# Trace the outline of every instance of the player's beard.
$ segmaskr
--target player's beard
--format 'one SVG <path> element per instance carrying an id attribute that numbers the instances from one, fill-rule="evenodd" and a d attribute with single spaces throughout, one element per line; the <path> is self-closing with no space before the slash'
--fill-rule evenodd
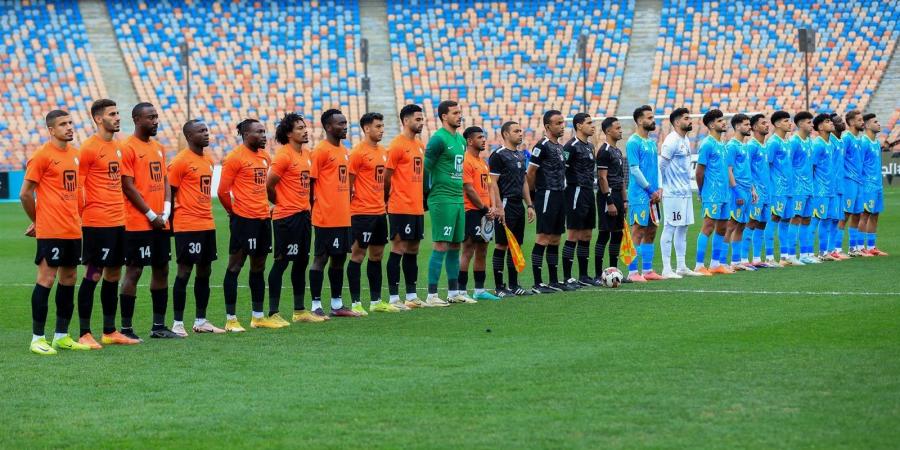
<path id="1" fill-rule="evenodd" d="M 683 127 L 682 126 L 682 131 L 685 132 L 689 132 L 693 130 L 692 124 L 688 124 L 687 126 Z"/>
<path id="2" fill-rule="evenodd" d="M 647 131 L 652 131 L 656 130 L 656 126 L 655 122 L 651 122 L 650 124 L 646 125 L 643 126 L 644 130 Z"/>

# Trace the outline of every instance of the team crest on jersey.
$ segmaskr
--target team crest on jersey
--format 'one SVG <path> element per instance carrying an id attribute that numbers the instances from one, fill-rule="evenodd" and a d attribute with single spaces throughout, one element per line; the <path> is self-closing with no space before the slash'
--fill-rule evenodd
<path id="1" fill-rule="evenodd" d="M 346 165 L 341 165 L 338 167 L 338 171 L 339 181 L 342 186 L 347 184 L 347 176 L 348 174 Z"/>
<path id="2" fill-rule="evenodd" d="M 301 171 L 300 175 L 300 179 L 301 189 L 305 191 L 308 191 L 310 187 L 310 172 L 308 171 Z"/>
<path id="3" fill-rule="evenodd" d="M 208 196 L 211 195 L 211 181 L 212 177 L 207 175 L 200 176 L 200 189 L 201 193 Z"/>
<path id="4" fill-rule="evenodd" d="M 534 147 L 534 148 L 532 151 L 532 155 L 533 157 L 537 157 L 539 156 L 541 152 L 541 148 L 539 147 Z"/>
<path id="5" fill-rule="evenodd" d="M 155 161 L 149 164 L 151 180 L 155 182 L 162 182 L 163 177 L 161 167 L 162 169 L 161 162 Z"/>
<path id="6" fill-rule="evenodd" d="M 455 171 L 457 174 L 462 172 L 462 169 L 464 157 L 463 155 L 456 155 L 455 158 Z"/>
<path id="7" fill-rule="evenodd" d="M 375 179 L 376 183 L 383 184 L 384 182 L 384 177 L 385 167 L 382 165 L 377 165 L 374 170 L 375 174 Z"/>
<path id="8" fill-rule="evenodd" d="M 72 170 L 65 170 L 63 173 L 63 186 L 66 191 L 71 192 L 75 192 L 77 185 L 77 178 L 76 171 Z"/>
<path id="9" fill-rule="evenodd" d="M 489 182 L 488 175 L 486 174 L 481 174 L 481 185 L 482 189 L 486 189 Z"/>
<path id="10" fill-rule="evenodd" d="M 421 157 L 414 157 L 413 160 L 413 168 L 414 174 L 420 177 L 422 174 L 423 165 L 423 161 Z"/>
<path id="11" fill-rule="evenodd" d="M 266 173 L 265 169 L 261 168 L 255 168 L 254 171 L 254 181 L 256 185 L 264 185 L 265 183 L 265 179 Z"/>
<path id="12" fill-rule="evenodd" d="M 114 181 L 119 181 L 120 177 L 120 170 L 119 163 L 115 161 L 108 162 L 108 176 L 109 180 Z"/>

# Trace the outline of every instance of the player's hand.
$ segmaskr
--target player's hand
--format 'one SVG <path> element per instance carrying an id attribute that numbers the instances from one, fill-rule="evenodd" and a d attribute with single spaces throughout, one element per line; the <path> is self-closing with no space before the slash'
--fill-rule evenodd
<path id="1" fill-rule="evenodd" d="M 24 231 L 25 236 L 31 237 L 35 237 L 36 235 L 36 231 L 35 224 L 31 223 L 27 228 L 25 232 Z"/>
<path id="2" fill-rule="evenodd" d="M 607 214 L 614 217 L 618 215 L 618 211 L 614 203 L 612 204 L 608 204 L 607 207 Z"/>
<path id="3" fill-rule="evenodd" d="M 527 213 L 526 211 L 527 219 L 528 223 L 533 223 L 535 220 L 536 214 L 534 209 L 533 207 L 531 208 L 526 208 Z"/>
<path id="4" fill-rule="evenodd" d="M 486 218 L 490 220 L 493 220 L 496 216 L 494 208 L 491 208 L 489 207 L 485 215 Z"/>
<path id="5" fill-rule="evenodd" d="M 502 224 L 505 224 L 505 210 L 502 208 L 496 208 L 494 213 L 494 217 Z"/>
<path id="6" fill-rule="evenodd" d="M 161 215 L 159 215 L 151 222 L 151 226 L 156 229 L 164 229 L 166 225 L 166 223 Z"/>

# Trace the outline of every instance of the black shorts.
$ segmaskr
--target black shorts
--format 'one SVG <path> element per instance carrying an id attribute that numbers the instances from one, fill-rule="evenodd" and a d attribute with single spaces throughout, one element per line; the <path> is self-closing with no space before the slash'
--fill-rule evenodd
<path id="1" fill-rule="evenodd" d="M 481 210 L 465 210 L 465 235 L 466 239 L 471 239 L 472 242 L 479 243 L 488 242 L 483 239 L 480 233 L 482 220 L 485 215 Z"/>
<path id="2" fill-rule="evenodd" d="M 171 259 L 171 247 L 170 232 L 167 230 L 150 230 L 146 231 L 126 231 L 125 236 L 125 264 L 129 266 L 138 266 L 143 267 L 147 266 L 160 267 L 168 264 Z"/>
<path id="3" fill-rule="evenodd" d="M 253 219 L 241 217 L 234 214 L 230 216 L 230 222 L 229 226 L 230 230 L 229 254 L 235 254 L 242 251 L 245 255 L 250 256 L 266 255 L 272 251 L 272 229 L 271 219 Z"/>
<path id="4" fill-rule="evenodd" d="M 506 225 L 510 230 L 520 245 L 523 243 L 526 219 L 526 210 L 521 199 L 505 199 L 504 216 Z M 502 224 L 495 220 L 495 240 L 497 244 L 504 245 L 508 245 L 508 240 Z"/>
<path id="5" fill-rule="evenodd" d="M 351 252 L 352 234 L 351 227 L 315 227 L 315 256 L 328 255 L 343 255 Z"/>
<path id="6" fill-rule="evenodd" d="M 610 194 L 618 213 L 616 216 L 611 216 L 606 213 L 607 205 L 606 206 L 607 195 L 600 193 L 597 197 L 597 206 L 599 229 L 602 231 L 621 231 L 625 229 L 625 209 L 624 200 L 621 195 L 621 191 L 614 191 Z"/>
<path id="7" fill-rule="evenodd" d="M 207 265 L 216 260 L 217 260 L 217 243 L 215 230 L 206 230 L 204 231 L 196 231 L 178 232 L 174 233 L 176 249 L 176 260 L 179 264 L 202 265 Z"/>
<path id="8" fill-rule="evenodd" d="M 121 267 L 124 263 L 125 241 L 125 226 L 117 226 L 115 227 L 82 227 L 83 241 L 83 245 L 81 255 L 81 263 L 84 265 L 90 265 L 96 267 Z"/>
<path id="9" fill-rule="evenodd" d="M 393 239 L 398 236 L 404 241 L 420 241 L 424 239 L 424 215 L 396 214 L 389 214 L 389 221 L 390 225 L 389 232 L 389 237 Z"/>
<path id="10" fill-rule="evenodd" d="M 566 216 L 565 191 L 548 191 L 538 190 L 536 192 L 535 203 L 537 228 L 535 233 L 549 235 L 561 235 L 565 232 L 566 224 L 565 225 Z"/>
<path id="11" fill-rule="evenodd" d="M 37 241 L 37 247 L 35 259 L 35 264 L 39 265 L 42 260 L 46 260 L 49 267 L 76 267 L 79 263 L 81 257 L 82 243 L 82 239 L 43 239 L 39 238 Z"/>
<path id="12" fill-rule="evenodd" d="M 566 187 L 566 228 L 572 230 L 582 230 L 593 229 L 596 225 L 596 202 L 593 190 L 592 188 L 573 186 Z"/>
<path id="13" fill-rule="evenodd" d="M 277 260 L 285 259 L 288 261 L 296 261 L 301 256 L 308 258 L 311 246 L 312 230 L 310 211 L 302 211 L 284 218 L 274 220 L 272 224 L 274 231 L 274 258 Z"/>
<path id="14" fill-rule="evenodd" d="M 379 215 L 355 215 L 351 216 L 351 225 L 353 241 L 361 248 L 368 248 L 369 245 L 382 246 L 386 245 L 388 241 L 388 223 L 385 214 Z"/>

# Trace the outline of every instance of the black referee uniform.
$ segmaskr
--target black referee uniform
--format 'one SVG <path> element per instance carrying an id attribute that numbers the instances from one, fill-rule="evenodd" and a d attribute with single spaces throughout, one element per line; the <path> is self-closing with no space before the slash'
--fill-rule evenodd
<path id="1" fill-rule="evenodd" d="M 595 247 L 595 268 L 597 279 L 601 276 L 603 269 L 603 258 L 605 247 L 609 243 L 610 266 L 617 266 L 619 252 L 625 226 L 625 186 L 627 174 L 625 160 L 620 149 L 605 143 L 598 150 L 596 160 L 600 190 L 597 199 L 597 205 L 599 228 L 600 232 Z M 599 180 L 601 170 L 606 171 L 606 176 L 609 192 L 604 192 L 602 184 Z M 618 214 L 614 216 L 609 215 L 607 211 L 610 204 L 615 205 Z"/>
<path id="2" fill-rule="evenodd" d="M 566 170 L 564 151 L 561 144 L 552 142 L 544 137 L 533 149 L 530 164 L 537 167 L 535 178 L 535 188 L 536 194 L 534 199 L 536 211 L 537 234 L 562 235 L 565 231 L 565 202 Z"/>
<path id="3" fill-rule="evenodd" d="M 505 223 L 520 245 L 523 241 L 526 219 L 526 205 L 523 205 L 523 189 L 525 181 L 526 167 L 525 151 L 513 150 L 502 147 L 491 154 L 488 161 L 490 176 L 497 176 L 497 184 L 505 214 Z M 495 247 L 492 259 L 497 296 L 524 295 L 531 294 L 518 285 L 517 273 L 511 255 L 507 255 L 507 249 L 501 250 Z M 505 246 L 509 243 L 503 226 L 499 222 L 495 222 L 495 234 L 496 244 Z M 509 289 L 504 283 L 503 273 L 505 264 L 509 270 Z M 534 208 L 531 204 L 527 208 Z"/>
<path id="4" fill-rule="evenodd" d="M 566 169 L 566 186 L 565 191 L 566 207 L 566 229 L 571 230 L 592 230 L 596 225 L 596 207 L 594 191 L 596 171 L 596 164 L 593 144 L 580 140 L 576 135 L 563 147 Z M 590 252 L 590 239 L 574 241 L 567 238 L 562 251 L 563 278 L 570 287 L 577 288 L 584 286 L 597 285 L 596 281 L 588 276 L 588 263 Z M 574 279 L 572 275 L 574 262 L 577 253 L 579 270 L 579 280 Z"/>

